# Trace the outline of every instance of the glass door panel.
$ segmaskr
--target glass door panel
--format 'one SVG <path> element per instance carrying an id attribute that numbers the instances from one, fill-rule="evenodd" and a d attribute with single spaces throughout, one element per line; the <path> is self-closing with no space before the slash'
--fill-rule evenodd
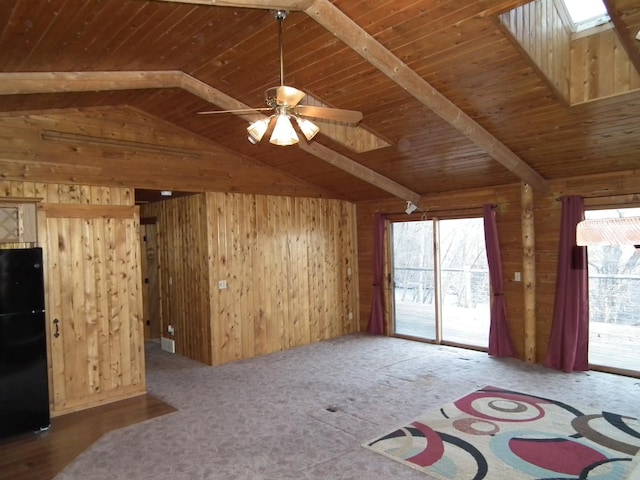
<path id="1" fill-rule="evenodd" d="M 483 218 L 472 218 L 470 219 L 451 219 L 439 221 L 440 245 L 440 267 L 442 291 L 442 341 L 488 348 L 490 313 L 490 286 L 484 236 Z"/>
<path id="2" fill-rule="evenodd" d="M 433 221 L 417 221 L 392 223 L 393 253 L 393 285 L 395 318 L 394 327 L 394 333 L 430 340 L 436 340 L 436 323 L 435 319 L 436 299 L 434 276 Z"/>
<path id="3" fill-rule="evenodd" d="M 605 246 L 588 246 L 589 304 L 590 323 L 589 348 L 589 362 L 594 365 L 623 370 L 640 371 L 640 250 L 631 245 L 607 245 Z M 587 211 L 584 216 L 589 219 L 600 218 L 635 217 L 640 216 L 640 208 L 625 208 L 627 209 Z"/>

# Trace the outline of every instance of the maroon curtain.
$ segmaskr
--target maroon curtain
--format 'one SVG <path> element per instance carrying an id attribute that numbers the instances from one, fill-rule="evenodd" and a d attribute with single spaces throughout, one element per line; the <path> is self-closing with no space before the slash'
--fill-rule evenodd
<path id="1" fill-rule="evenodd" d="M 383 214 L 377 213 L 375 216 L 374 235 L 373 268 L 373 295 L 368 327 L 368 332 L 372 334 L 383 335 L 384 333 L 383 293 L 382 289 L 383 275 L 384 241 L 384 234 L 385 220 Z"/>
<path id="2" fill-rule="evenodd" d="M 495 210 L 492 205 L 486 203 L 483 207 L 484 228 L 486 249 L 488 263 L 490 280 L 493 296 L 491 303 L 490 326 L 488 349 L 489 355 L 500 357 L 509 357 L 514 355 L 513 349 L 509 335 L 507 324 L 506 304 L 503 291 L 502 265 Z"/>
<path id="3" fill-rule="evenodd" d="M 549 367 L 562 370 L 566 372 L 588 370 L 589 305 L 588 300 L 587 248 L 576 246 L 576 226 L 584 217 L 584 202 L 582 197 L 574 196 L 561 197 L 562 207 L 560 241 L 557 272 L 554 310 L 552 328 L 545 365 Z"/>

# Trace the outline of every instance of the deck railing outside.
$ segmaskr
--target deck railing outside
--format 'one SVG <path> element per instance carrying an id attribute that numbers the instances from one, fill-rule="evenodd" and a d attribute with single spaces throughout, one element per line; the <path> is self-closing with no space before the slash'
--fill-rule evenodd
<path id="1" fill-rule="evenodd" d="M 591 313 L 589 354 L 590 364 L 635 371 L 640 370 L 640 275 L 595 274 L 589 276 L 590 287 L 590 309 Z M 489 282 L 488 271 L 459 268 L 442 269 L 443 341 L 483 347 L 487 346 L 489 327 Z M 435 296 L 433 268 L 415 267 L 395 267 L 394 291 L 395 295 L 395 334 L 403 335 L 431 340 L 435 339 Z M 624 306 L 613 300 L 601 287 L 600 282 L 608 285 L 608 290 L 617 294 L 619 300 L 621 291 L 627 292 Z"/>

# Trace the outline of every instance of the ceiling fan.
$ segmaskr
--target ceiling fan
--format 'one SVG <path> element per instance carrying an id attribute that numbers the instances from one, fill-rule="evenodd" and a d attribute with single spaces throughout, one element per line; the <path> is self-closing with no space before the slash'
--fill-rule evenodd
<path id="1" fill-rule="evenodd" d="M 306 117 L 322 120 L 330 120 L 350 124 L 357 124 L 363 117 L 362 112 L 318 106 L 300 104 L 306 94 L 300 90 L 284 84 L 283 49 L 283 33 L 282 24 L 288 14 L 288 10 L 276 10 L 272 12 L 278 22 L 279 30 L 280 70 L 280 85 L 266 90 L 265 99 L 267 107 L 236 110 L 221 110 L 197 112 L 201 114 L 236 113 L 247 113 L 259 111 L 272 111 L 271 116 L 253 122 L 247 129 L 249 142 L 256 144 L 261 141 L 267 131 L 271 131 L 270 143 L 278 145 L 290 145 L 300 142 L 293 120 L 298 129 L 309 142 L 318 133 L 319 127 Z"/>

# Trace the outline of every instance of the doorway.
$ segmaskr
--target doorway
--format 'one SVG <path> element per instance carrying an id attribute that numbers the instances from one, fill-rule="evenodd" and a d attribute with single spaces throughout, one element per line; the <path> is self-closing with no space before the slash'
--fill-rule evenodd
<path id="1" fill-rule="evenodd" d="M 141 261 L 143 308 L 143 316 L 145 328 L 144 331 L 145 340 L 156 339 L 160 339 L 161 333 L 161 328 L 159 274 L 158 244 L 157 241 L 157 227 L 155 222 L 149 222 L 142 218 L 140 231 L 141 233 Z"/>
<path id="2" fill-rule="evenodd" d="M 391 227 L 392 246 L 393 326 L 394 334 L 439 343 L 466 346 L 481 349 L 488 348 L 490 316 L 490 288 L 488 267 L 484 239 L 483 218 L 435 219 L 406 222 L 392 222 Z"/>
<path id="3" fill-rule="evenodd" d="M 630 371 L 636 374 L 640 372 L 640 250 L 632 245 L 589 245 L 588 250 L 589 311 L 589 362 L 593 366 L 615 371 Z M 633 217 L 640 217 L 640 208 L 624 208 L 620 209 L 590 210 L 585 212 L 585 218 L 590 219 Z"/>

